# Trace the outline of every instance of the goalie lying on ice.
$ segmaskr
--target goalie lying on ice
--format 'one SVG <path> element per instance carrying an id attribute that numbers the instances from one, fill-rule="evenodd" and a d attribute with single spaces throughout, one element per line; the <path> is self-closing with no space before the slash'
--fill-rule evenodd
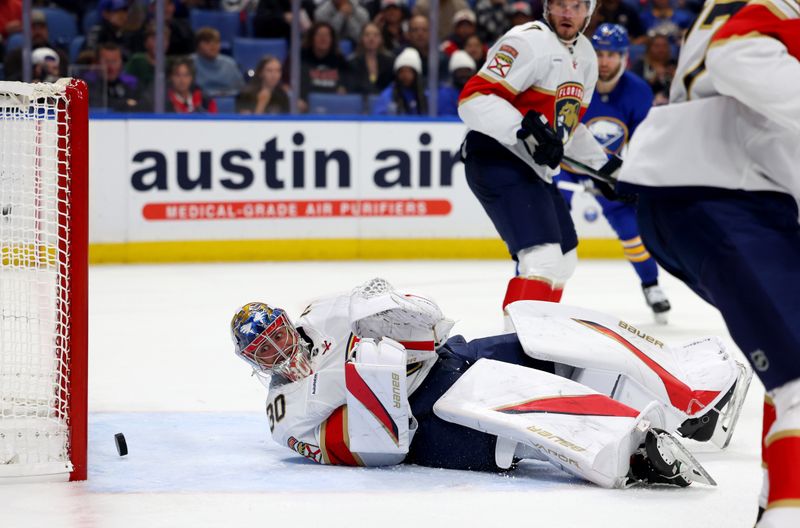
<path id="1" fill-rule="evenodd" d="M 306 457 L 323 464 L 372 466 L 411 463 L 438 468 L 494 470 L 511 468 L 517 460 L 528 458 L 543 460 L 601 486 L 615 489 L 638 483 L 660 483 L 687 486 L 694 480 L 713 485 L 713 480 L 672 434 L 727 446 L 749 383 L 749 373 L 729 356 L 716 339 L 704 339 L 679 347 L 671 347 L 617 319 L 587 310 L 545 302 L 519 301 L 508 308 L 517 332 L 466 341 L 460 335 L 447 339 L 452 324 L 431 299 L 398 292 L 382 279 L 373 279 L 347 295 L 332 296 L 312 303 L 294 325 L 284 311 L 256 301 L 241 308 L 230 323 L 236 354 L 246 361 L 268 388 L 267 414 L 273 439 Z"/>

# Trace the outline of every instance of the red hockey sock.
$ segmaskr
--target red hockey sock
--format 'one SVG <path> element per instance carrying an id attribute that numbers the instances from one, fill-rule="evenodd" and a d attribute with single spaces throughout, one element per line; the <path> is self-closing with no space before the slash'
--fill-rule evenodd
<path id="1" fill-rule="evenodd" d="M 778 428 L 778 431 L 773 429 L 765 440 L 766 450 L 767 467 L 769 482 L 768 510 L 774 508 L 790 507 L 795 508 L 800 507 L 800 473 L 796 469 L 800 463 L 800 429 Z"/>
<path id="2" fill-rule="evenodd" d="M 505 297 L 503 303 L 503 310 L 510 303 L 521 300 L 531 300 L 550 301 L 553 293 L 552 286 L 550 283 L 541 280 L 518 277 L 514 277 L 509 281 Z"/>
<path id="3" fill-rule="evenodd" d="M 770 396 L 765 394 L 764 401 L 762 429 L 762 441 L 761 445 L 762 449 L 762 467 L 766 468 L 768 467 L 767 460 L 767 449 L 765 443 L 767 435 L 769 431 L 776 419 L 776 412 L 773 400 Z"/>
<path id="4" fill-rule="evenodd" d="M 555 303 L 559 303 L 561 300 L 563 293 L 563 286 L 560 288 L 554 288 L 552 291 L 550 301 Z"/>

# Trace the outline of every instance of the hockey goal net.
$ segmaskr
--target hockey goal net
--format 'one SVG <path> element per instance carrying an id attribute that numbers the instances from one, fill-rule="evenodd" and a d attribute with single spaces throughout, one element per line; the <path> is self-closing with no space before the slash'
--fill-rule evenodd
<path id="1" fill-rule="evenodd" d="M 82 480 L 86 478 L 87 337 L 88 97 L 84 82 L 64 78 L 56 83 L 29 84 L 0 81 L 0 484 L 8 478 Z"/>

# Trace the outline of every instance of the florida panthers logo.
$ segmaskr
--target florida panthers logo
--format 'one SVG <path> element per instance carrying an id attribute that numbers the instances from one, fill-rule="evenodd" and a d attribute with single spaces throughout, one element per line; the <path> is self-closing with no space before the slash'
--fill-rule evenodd
<path id="1" fill-rule="evenodd" d="M 581 107 L 584 90 L 581 84 L 572 82 L 568 82 L 561 85 L 557 88 L 555 101 L 556 131 L 565 142 L 571 135 L 580 120 Z"/>
<path id="2" fill-rule="evenodd" d="M 623 146 L 627 143 L 628 137 L 628 130 L 626 125 L 620 120 L 605 116 L 592 118 L 586 125 L 589 130 L 605 150 L 609 153 L 619 154 Z"/>

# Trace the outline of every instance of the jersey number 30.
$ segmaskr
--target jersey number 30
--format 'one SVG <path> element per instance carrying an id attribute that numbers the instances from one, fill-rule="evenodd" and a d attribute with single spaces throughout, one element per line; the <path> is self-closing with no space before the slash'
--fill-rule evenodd
<path id="1" fill-rule="evenodd" d="M 286 407 L 284 395 L 280 394 L 271 402 L 267 404 L 266 411 L 269 422 L 270 431 L 274 431 L 275 424 L 283 419 L 285 415 Z"/>

